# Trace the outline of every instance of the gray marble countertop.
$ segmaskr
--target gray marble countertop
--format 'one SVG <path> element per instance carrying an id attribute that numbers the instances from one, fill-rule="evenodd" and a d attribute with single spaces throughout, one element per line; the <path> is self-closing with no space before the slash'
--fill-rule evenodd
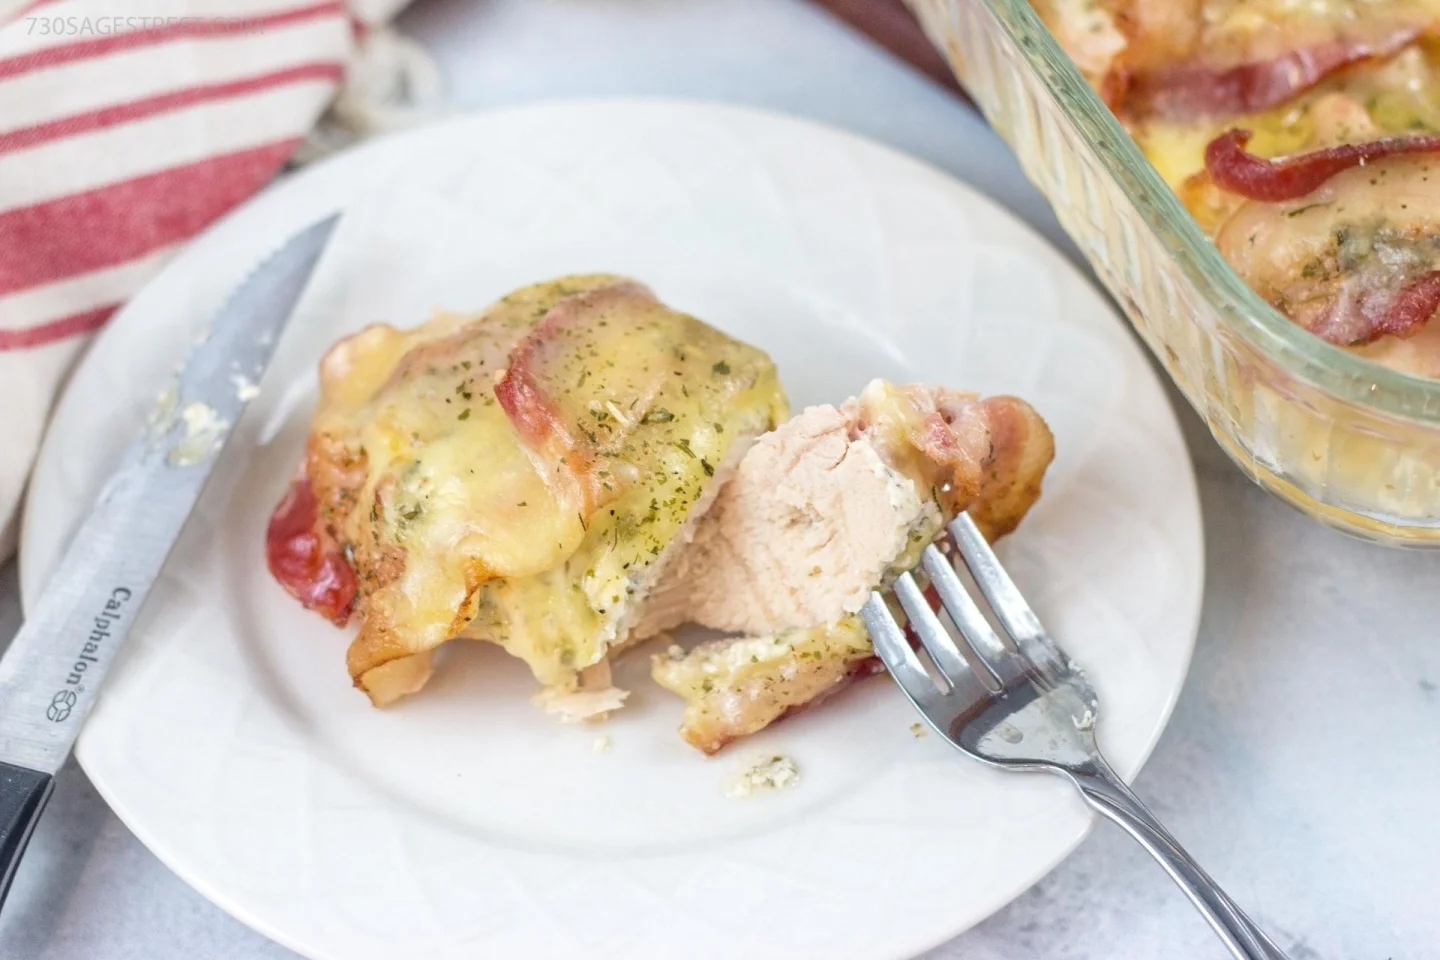
<path id="1" fill-rule="evenodd" d="M 1440 637 L 1439 555 L 1382 550 L 1322 529 L 1258 490 L 1235 469 L 1176 395 L 1199 480 L 1208 555 L 1206 597 L 1195 660 L 1176 713 L 1136 787 L 1208 870 L 1300 960 L 1427 960 L 1440 954 L 1440 825 Z M 1046 206 L 1000 141 L 971 110 L 800 0 L 420 0 L 401 24 L 436 51 L 458 104 L 469 109 L 555 97 L 649 94 L 732 100 L 805 115 L 869 135 L 926 159 L 987 192 L 1072 252 Z M 0 921 L 0 956 L 12 960 L 277 960 L 294 957 L 212 906 L 168 871 L 121 825 L 73 763 L 64 772 Z M 985 923 L 929 955 L 927 960 L 1220 960 L 1224 953 L 1198 916 L 1135 844 L 1103 824 L 1052 874 Z M 0 637 L 10 636 L 20 621 L 14 564 L 0 572 Z"/>

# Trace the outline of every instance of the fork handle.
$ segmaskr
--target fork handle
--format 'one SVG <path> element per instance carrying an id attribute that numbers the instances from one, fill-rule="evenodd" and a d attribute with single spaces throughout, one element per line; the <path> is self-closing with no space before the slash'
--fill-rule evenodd
<path id="1" fill-rule="evenodd" d="M 1245 914 L 1201 868 L 1115 773 L 1103 764 L 1090 770 L 1067 770 L 1088 803 L 1096 810 L 1123 828 L 1155 858 L 1201 913 L 1237 960 L 1286 960 L 1286 956 Z"/>

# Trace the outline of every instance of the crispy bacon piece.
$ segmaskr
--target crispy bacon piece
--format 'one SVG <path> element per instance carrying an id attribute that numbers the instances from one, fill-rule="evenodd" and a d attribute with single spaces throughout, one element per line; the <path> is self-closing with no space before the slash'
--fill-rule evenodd
<path id="1" fill-rule="evenodd" d="M 1199 63 L 1188 64 L 1127 78 L 1124 96 L 1125 106 L 1133 112 L 1179 121 L 1257 113 L 1284 103 L 1344 68 L 1366 60 L 1390 57 L 1415 41 L 1421 31 L 1408 26 L 1375 40 L 1339 40 L 1293 50 L 1274 59 L 1219 69 Z"/>
<path id="2" fill-rule="evenodd" d="M 1300 198 L 1312 192 L 1338 173 L 1382 157 L 1401 154 L 1440 152 L 1440 136 L 1429 135 L 1383 139 L 1359 144 L 1346 144 L 1280 160 L 1265 160 L 1243 149 L 1251 136 L 1248 130 L 1232 129 L 1213 140 L 1205 150 L 1205 166 L 1215 183 L 1225 190 L 1250 199 L 1273 203 Z"/>
<path id="3" fill-rule="evenodd" d="M 519 433 L 534 448 L 548 451 L 555 447 L 566 448 L 553 451 L 562 455 L 576 444 L 548 395 L 538 383 L 523 358 L 513 359 L 510 367 L 500 373 L 495 382 L 496 398 Z"/>
<path id="4" fill-rule="evenodd" d="M 318 522 L 318 500 L 308 476 L 302 473 L 293 483 L 271 517 L 266 534 L 266 558 L 269 569 L 277 581 L 307 608 L 317 611 L 339 626 L 343 626 L 349 619 L 357 589 L 356 576 L 340 548 Z"/>
<path id="5" fill-rule="evenodd" d="M 1374 320 L 1371 335 L 1364 342 L 1372 342 L 1382 336 L 1388 335 L 1404 338 L 1417 333 L 1431 318 L 1440 306 L 1440 271 L 1431 271 L 1407 284 L 1392 298 L 1384 314 Z"/>
<path id="6" fill-rule="evenodd" d="M 592 451 L 573 435 L 548 394 L 538 382 L 529 364 L 529 351 L 523 345 L 513 354 L 510 366 L 497 377 L 494 388 L 496 398 L 519 434 L 531 448 L 552 462 L 563 466 L 577 487 L 579 509 L 587 516 L 597 504 L 592 480 Z"/>
<path id="7" fill-rule="evenodd" d="M 593 320 L 597 307 L 639 294 L 649 296 L 648 290 L 634 281 L 620 281 L 570 298 L 550 310 L 537 326 L 512 350 L 507 368 L 495 379 L 495 397 L 517 431 L 529 447 L 548 461 L 562 465 L 577 489 L 578 510 L 587 517 L 607 498 L 595 470 L 597 451 L 594 444 L 578 436 L 542 383 L 537 371 L 547 360 L 545 354 L 553 348 L 567 349 L 561 340 L 571 327 Z"/>
<path id="8" fill-rule="evenodd" d="M 1356 347 L 1371 344 L 1387 336 L 1403 339 L 1413 336 L 1425 326 L 1440 305 L 1440 271 L 1430 271 L 1395 288 L 1364 289 L 1366 278 L 1361 277 L 1348 284 L 1342 282 L 1325 309 L 1309 321 L 1306 327 L 1312 334 L 1337 346 Z"/>

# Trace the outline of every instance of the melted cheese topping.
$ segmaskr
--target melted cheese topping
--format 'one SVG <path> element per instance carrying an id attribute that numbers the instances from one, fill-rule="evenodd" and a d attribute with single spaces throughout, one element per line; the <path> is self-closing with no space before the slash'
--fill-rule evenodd
<path id="1" fill-rule="evenodd" d="M 595 451 L 595 473 L 607 498 L 585 512 L 559 464 L 537 454 L 495 397 L 495 378 L 513 362 L 522 341 L 559 305 L 618 286 L 617 277 L 571 277 L 517 291 L 480 316 L 442 314 L 413 332 L 375 326 L 334 347 L 322 366 L 323 398 L 315 419 L 309 470 L 327 523 L 336 528 L 360 579 L 361 634 L 352 647 L 349 666 L 357 678 L 384 662 L 432 648 L 459 634 L 498 642 L 528 663 L 542 683 L 572 687 L 578 671 L 600 660 L 623 631 L 657 561 L 681 529 L 734 443 L 768 429 L 788 413 L 773 365 L 765 355 L 661 304 L 636 284 L 610 298 L 585 301 L 581 315 L 526 356 L 565 428 Z"/>
<path id="2" fill-rule="evenodd" d="M 1203 171 L 1205 147 L 1217 136 L 1238 126 L 1254 134 L 1245 149 L 1264 158 L 1291 155 L 1345 142 L 1360 142 L 1381 136 L 1440 130 L 1440 79 L 1433 54 L 1417 44 L 1384 64 L 1359 66 L 1313 88 L 1293 102 L 1262 113 L 1181 123 L 1155 120 L 1130 123 L 1130 129 L 1144 153 L 1171 187 L 1179 190 L 1187 179 Z"/>

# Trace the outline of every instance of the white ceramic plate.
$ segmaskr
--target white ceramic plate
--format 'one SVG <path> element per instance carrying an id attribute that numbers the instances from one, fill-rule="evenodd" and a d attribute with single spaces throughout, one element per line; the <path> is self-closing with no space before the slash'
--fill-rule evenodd
<path id="1" fill-rule="evenodd" d="M 879 677 L 706 761 L 674 735 L 680 702 L 646 682 L 642 656 L 619 671 L 635 690 L 630 707 L 602 730 L 555 724 L 526 701 L 534 686 L 521 665 L 484 644 L 464 644 L 424 694 L 382 713 L 351 688 L 343 663 L 347 636 L 291 602 L 263 569 L 262 532 L 301 449 L 320 351 L 336 337 L 378 319 L 415 325 L 435 306 L 473 310 L 517 286 L 564 272 L 612 270 L 639 276 L 668 301 L 772 352 L 796 405 L 843 399 L 876 375 L 1022 395 L 1054 426 L 1059 453 L 1040 504 L 1002 552 L 1051 629 L 1092 675 L 1103 703 L 1100 740 L 1118 769 L 1132 776 L 1158 738 L 1183 680 L 1196 631 L 1202 582 L 1201 529 L 1192 472 L 1171 410 L 1141 352 L 1092 285 L 1035 234 L 960 183 L 886 148 L 809 123 L 727 107 L 659 102 L 585 102 L 495 112 L 377 142 L 287 180 L 209 230 L 120 314 L 95 344 L 60 403 L 32 485 L 23 538 L 24 596 L 32 602 L 73 526 L 202 321 L 251 265 L 298 228 L 337 206 L 348 212 L 263 386 L 146 609 L 77 748 L 82 765 L 119 816 L 167 864 L 226 911 L 310 958 L 378 958 L 900 958 L 941 942 L 993 912 L 1051 869 L 1084 836 L 1091 819 L 1062 781 L 995 773 L 910 730 L 915 718 L 891 684 Z M 803 772 L 797 787 L 740 801 L 722 796 L 721 781 L 760 752 L 790 754 Z M 609 753 L 591 752 L 600 731 L 613 740 Z"/>

